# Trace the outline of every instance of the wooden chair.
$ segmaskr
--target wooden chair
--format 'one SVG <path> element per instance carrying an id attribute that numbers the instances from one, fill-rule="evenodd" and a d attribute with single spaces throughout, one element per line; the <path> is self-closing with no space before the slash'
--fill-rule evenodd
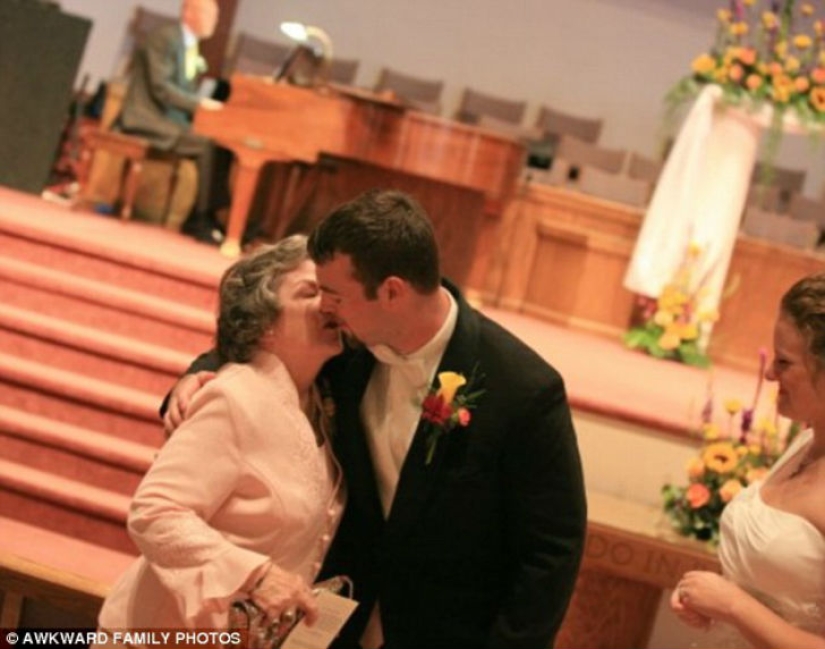
<path id="1" fill-rule="evenodd" d="M 602 127 L 602 119 L 586 118 L 559 111 L 543 105 L 540 109 L 536 121 L 536 126 L 543 134 L 542 138 L 530 146 L 528 161 L 529 166 L 548 169 L 552 167 L 556 151 L 563 136 L 572 136 L 584 142 L 595 143 L 599 138 Z"/>
<path id="2" fill-rule="evenodd" d="M 559 179 L 560 183 L 575 182 L 582 168 L 594 168 L 610 174 L 619 174 L 623 168 L 627 154 L 625 150 L 605 148 L 572 136 L 562 136 L 556 151 L 557 160 L 553 167 L 551 173 Z"/>
<path id="3" fill-rule="evenodd" d="M 825 201 L 813 199 L 800 194 L 794 194 L 791 199 L 789 206 L 788 213 L 792 219 L 800 221 L 807 221 L 815 223 L 821 230 L 825 231 Z"/>
<path id="4" fill-rule="evenodd" d="M 631 152 L 628 157 L 628 164 L 627 175 L 633 179 L 646 181 L 654 185 L 657 181 L 663 167 L 663 163 L 652 158 L 647 157 L 635 152 Z"/>
<path id="5" fill-rule="evenodd" d="M 751 207 L 746 209 L 741 229 L 744 234 L 782 244 L 806 250 L 814 250 L 820 237 L 820 231 L 815 222 L 791 219 L 787 216 L 761 210 L 757 208 Z"/>
<path id="6" fill-rule="evenodd" d="M 229 76 L 236 73 L 263 76 L 273 76 L 285 61 L 293 48 L 289 45 L 272 41 L 261 39 L 244 32 L 240 32 L 235 41 L 232 54 L 229 58 L 225 74 Z"/>
<path id="7" fill-rule="evenodd" d="M 585 142 L 594 143 L 599 139 L 604 120 L 595 118 L 585 118 L 555 110 L 546 106 L 541 106 L 536 122 L 536 126 L 552 137 L 558 139 L 564 136 L 572 136 Z"/>
<path id="8" fill-rule="evenodd" d="M 180 158 L 176 153 L 156 149 L 144 138 L 134 135 L 121 133 L 104 128 L 100 128 L 88 134 L 87 143 L 82 155 L 85 159 L 82 168 L 87 170 L 85 177 L 81 179 L 81 200 L 86 204 L 93 203 L 92 187 L 88 177 L 88 173 L 97 154 L 103 152 L 123 159 L 123 165 L 116 193 L 116 206 L 118 215 L 126 221 L 132 217 L 136 195 L 145 162 L 151 160 L 171 163 L 171 171 L 168 190 L 165 195 L 163 218 L 165 224 L 169 216 L 171 202 L 177 185 Z"/>
<path id="9" fill-rule="evenodd" d="M 579 176 L 575 186 L 581 192 L 600 198 L 635 207 L 645 207 L 651 198 L 652 188 L 650 181 L 631 177 L 625 174 L 610 173 L 598 168 L 584 165 L 578 169 Z"/>
<path id="10" fill-rule="evenodd" d="M 517 125 L 522 122 L 526 110 L 527 102 L 507 99 L 466 88 L 463 93 L 460 104 L 455 116 L 456 120 L 471 124 L 478 124 L 481 117 L 491 117 L 497 120 Z"/>
<path id="11" fill-rule="evenodd" d="M 428 80 L 398 72 L 385 67 L 381 71 L 375 87 L 376 92 L 392 91 L 407 105 L 418 110 L 435 114 L 441 114 L 441 96 L 444 85 L 442 81 Z"/>
<path id="12" fill-rule="evenodd" d="M 353 85 L 359 66 L 359 61 L 354 59 L 341 59 L 333 58 L 330 69 L 329 76 L 329 81 L 345 85 Z"/>
<path id="13" fill-rule="evenodd" d="M 778 188 L 778 203 L 775 210 L 783 214 L 788 211 L 793 196 L 802 192 L 806 176 L 807 171 L 773 166 L 771 174 L 772 178 L 770 186 Z M 751 182 L 754 186 L 761 187 L 764 170 L 764 163 L 757 162 L 752 173 Z"/>

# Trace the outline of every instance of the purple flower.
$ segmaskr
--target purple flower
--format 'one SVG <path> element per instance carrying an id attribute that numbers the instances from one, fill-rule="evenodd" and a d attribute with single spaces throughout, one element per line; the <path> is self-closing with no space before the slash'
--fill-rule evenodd
<path id="1" fill-rule="evenodd" d="M 748 409 L 743 409 L 741 416 L 741 428 L 740 443 L 747 443 L 747 437 L 752 425 L 754 412 L 753 408 Z"/>

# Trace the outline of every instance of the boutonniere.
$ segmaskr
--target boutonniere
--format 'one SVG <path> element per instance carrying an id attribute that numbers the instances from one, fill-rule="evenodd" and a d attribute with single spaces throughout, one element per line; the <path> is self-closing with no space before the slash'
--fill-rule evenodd
<path id="1" fill-rule="evenodd" d="M 476 407 L 479 397 L 484 393 L 484 389 L 476 389 L 481 377 L 477 376 L 475 367 L 469 381 L 462 374 L 448 371 L 439 373 L 437 377 L 437 385 L 433 385 L 422 403 L 422 417 L 430 430 L 427 439 L 427 452 L 425 464 L 430 464 L 440 437 L 457 427 L 467 427 L 472 419 L 471 410 Z"/>

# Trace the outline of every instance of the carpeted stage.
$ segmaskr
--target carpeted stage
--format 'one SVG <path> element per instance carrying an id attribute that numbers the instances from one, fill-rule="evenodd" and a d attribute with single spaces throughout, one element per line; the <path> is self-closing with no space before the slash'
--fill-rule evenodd
<path id="1" fill-rule="evenodd" d="M 714 393 L 725 398 L 737 397 L 747 403 L 753 394 L 755 375 L 718 366 L 710 372 L 656 359 L 625 349 L 619 340 L 609 339 L 547 323 L 518 313 L 482 306 L 484 313 L 520 337 L 560 371 L 565 378 L 571 404 L 575 410 L 596 414 L 668 433 L 681 434 L 695 428 L 699 412 L 706 398 L 709 380 L 712 375 Z M 92 254 L 98 253 L 121 258 L 123 262 L 205 282 L 217 281 L 222 271 L 232 261 L 220 255 L 217 249 L 164 229 L 137 222 L 123 222 L 112 217 L 77 211 L 22 193 L 0 187 L 0 229 L 13 230 L 60 245 L 78 246 Z"/>
<path id="2" fill-rule="evenodd" d="M 19 570 L 29 583 L 46 566 L 45 584 L 65 581 L 76 609 L 92 621 L 103 592 L 136 553 L 124 530 L 128 498 L 163 440 L 156 409 L 161 397 L 198 351 L 210 345 L 218 278 L 231 261 L 213 248 L 159 227 L 71 209 L 25 194 L 0 187 L 0 539 L 0 572 Z M 661 591 L 671 587 L 686 568 L 715 565 L 705 550 L 671 539 L 660 521 L 659 490 L 663 481 L 684 480 L 684 464 L 698 442 L 687 433 L 696 428 L 711 380 L 716 400 L 735 397 L 747 403 L 753 397 L 755 375 L 717 366 L 712 373 L 652 358 L 624 348 L 620 341 L 560 327 L 518 313 L 481 306 L 482 311 L 528 343 L 564 375 L 578 433 L 589 497 L 589 537 L 585 561 L 565 638 L 584 643 L 602 615 L 602 590 L 618 593 L 616 607 L 629 607 L 622 615 L 637 620 L 630 637 L 653 648 L 672 645 L 673 622 L 659 605 Z M 632 605 L 639 593 L 644 594 L 646 606 Z"/>

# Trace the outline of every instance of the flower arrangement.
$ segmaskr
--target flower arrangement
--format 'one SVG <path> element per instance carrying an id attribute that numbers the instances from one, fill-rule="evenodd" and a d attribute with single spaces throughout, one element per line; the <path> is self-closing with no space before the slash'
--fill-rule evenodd
<path id="1" fill-rule="evenodd" d="M 672 527 L 682 535 L 717 544 L 719 537 L 719 521 L 725 506 L 745 487 L 765 477 L 768 470 L 781 455 L 799 431 L 798 423 L 779 419 L 775 411 L 770 417 L 754 417 L 763 380 L 766 352 L 760 350 L 760 376 L 752 404 L 746 409 L 737 398 L 724 401 L 725 421 L 721 424 L 713 421 L 713 402 L 711 389 L 702 414 L 702 425 L 699 433 L 704 441 L 698 454 L 689 460 L 687 467 L 688 484 L 680 486 L 665 484 L 662 488 L 663 505 Z"/>
<path id="2" fill-rule="evenodd" d="M 456 427 L 467 427 L 471 420 L 471 409 L 476 407 L 478 398 L 483 394 L 485 390 L 475 389 L 478 379 L 475 368 L 469 382 L 462 374 L 448 371 L 439 373 L 437 377 L 438 385 L 431 388 L 422 403 L 422 419 L 429 425 L 429 435 L 427 439 L 427 452 L 425 464 L 429 465 L 432 460 L 439 438 Z"/>
<path id="3" fill-rule="evenodd" d="M 694 59 L 691 74 L 681 79 L 667 95 L 666 100 L 671 116 L 684 101 L 694 98 L 705 84 L 717 84 L 722 90 L 722 101 L 728 105 L 740 106 L 751 111 L 757 111 L 765 107 L 773 107 L 769 141 L 765 152 L 766 162 L 765 169 L 770 175 L 771 161 L 778 149 L 784 115 L 790 110 L 801 125 L 810 128 L 825 123 L 825 21 L 818 17 L 812 3 L 793 0 L 730 0 L 729 8 L 718 9 L 716 38 L 711 48 Z"/>
<path id="4" fill-rule="evenodd" d="M 708 367 L 710 362 L 701 345 L 703 329 L 719 317 L 715 311 L 702 310 L 698 305 L 703 293 L 704 277 L 697 281 L 694 276 L 703 253 L 701 246 L 691 243 L 686 252 L 671 281 L 665 285 L 657 299 L 642 298 L 642 324 L 629 330 L 623 338 L 627 347 L 642 349 L 654 357 L 674 360 L 698 367 Z"/>

